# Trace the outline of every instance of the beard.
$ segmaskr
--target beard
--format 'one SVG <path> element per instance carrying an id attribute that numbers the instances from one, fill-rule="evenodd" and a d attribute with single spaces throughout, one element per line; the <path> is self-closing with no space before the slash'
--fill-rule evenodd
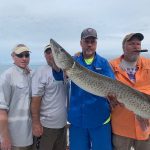
<path id="1" fill-rule="evenodd" d="M 95 53 L 95 51 L 87 49 L 88 50 L 84 50 L 83 54 L 85 58 L 89 58 L 94 57 Z"/>
<path id="2" fill-rule="evenodd" d="M 129 61 L 130 62 L 136 62 L 138 59 L 140 55 L 138 52 L 137 54 L 133 53 L 125 52 L 124 55 L 125 60 Z"/>
<path id="3" fill-rule="evenodd" d="M 139 56 L 140 55 L 133 55 L 129 57 L 128 56 L 128 60 L 131 62 L 136 62 L 138 60 Z"/>

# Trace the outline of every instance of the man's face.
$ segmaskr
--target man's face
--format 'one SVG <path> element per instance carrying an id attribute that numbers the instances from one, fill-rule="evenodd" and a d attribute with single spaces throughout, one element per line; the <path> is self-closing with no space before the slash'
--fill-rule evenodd
<path id="1" fill-rule="evenodd" d="M 52 51 L 51 50 L 47 50 L 46 52 L 45 50 L 45 54 L 44 52 L 46 60 L 48 65 L 53 66 L 54 62 L 53 55 L 52 56 Z"/>
<path id="2" fill-rule="evenodd" d="M 19 54 L 17 54 L 13 53 L 12 56 L 14 61 L 14 65 L 15 64 L 19 67 L 24 69 L 28 66 L 30 59 L 30 53 L 28 52 L 23 52 Z"/>
<path id="3" fill-rule="evenodd" d="M 94 57 L 97 46 L 97 39 L 93 37 L 87 37 L 89 38 L 81 39 L 80 44 L 81 45 L 84 58 L 90 58 Z"/>
<path id="4" fill-rule="evenodd" d="M 134 37 L 136 38 L 132 38 L 130 41 L 126 41 L 123 47 L 124 55 L 124 59 L 130 62 L 134 62 L 138 60 L 137 59 L 139 58 L 140 53 L 134 51 L 139 50 L 141 50 L 141 42 L 138 38 Z"/>

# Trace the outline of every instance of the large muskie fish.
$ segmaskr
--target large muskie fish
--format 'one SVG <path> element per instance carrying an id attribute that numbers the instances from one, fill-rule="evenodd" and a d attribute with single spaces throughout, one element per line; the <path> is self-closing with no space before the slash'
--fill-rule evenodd
<path id="1" fill-rule="evenodd" d="M 77 85 L 83 89 L 89 92 L 98 96 L 106 97 L 111 94 L 115 95 L 118 101 L 124 104 L 126 108 L 127 108 L 132 111 L 136 114 L 142 117 L 147 119 L 150 118 L 150 99 L 146 96 L 140 92 L 120 82 L 121 81 L 114 80 L 105 76 L 101 75 L 89 70 L 82 66 L 77 62 L 75 62 L 71 55 L 64 50 L 59 44 L 52 39 L 51 38 L 50 42 L 54 59 L 57 66 L 66 71 L 68 77 Z"/>

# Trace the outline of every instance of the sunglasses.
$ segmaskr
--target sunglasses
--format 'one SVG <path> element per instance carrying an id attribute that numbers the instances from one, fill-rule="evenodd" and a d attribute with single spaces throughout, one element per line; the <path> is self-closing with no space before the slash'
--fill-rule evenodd
<path id="1" fill-rule="evenodd" d="M 28 53 L 24 54 L 20 53 L 22 54 L 14 54 L 19 58 L 24 58 L 22 57 L 29 58 L 30 56 L 30 54 Z"/>

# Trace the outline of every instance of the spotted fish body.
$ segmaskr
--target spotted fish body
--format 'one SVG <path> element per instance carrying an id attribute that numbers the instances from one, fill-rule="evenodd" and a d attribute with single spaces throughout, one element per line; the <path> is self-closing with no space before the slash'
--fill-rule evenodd
<path id="1" fill-rule="evenodd" d="M 149 119 L 150 117 L 150 99 L 146 96 L 140 92 L 120 82 L 121 81 L 114 80 L 110 78 L 96 73 L 82 66 L 77 62 L 74 61 L 70 54 L 66 52 L 64 48 L 63 48 L 56 42 L 52 39 L 51 38 L 50 42 L 54 59 L 57 66 L 64 70 L 66 70 L 67 76 L 77 85 L 83 89 L 95 95 L 99 96 L 106 97 L 111 94 L 115 95 L 118 101 L 124 104 L 126 108 L 127 108 L 132 111 L 136 114 L 144 118 Z"/>

